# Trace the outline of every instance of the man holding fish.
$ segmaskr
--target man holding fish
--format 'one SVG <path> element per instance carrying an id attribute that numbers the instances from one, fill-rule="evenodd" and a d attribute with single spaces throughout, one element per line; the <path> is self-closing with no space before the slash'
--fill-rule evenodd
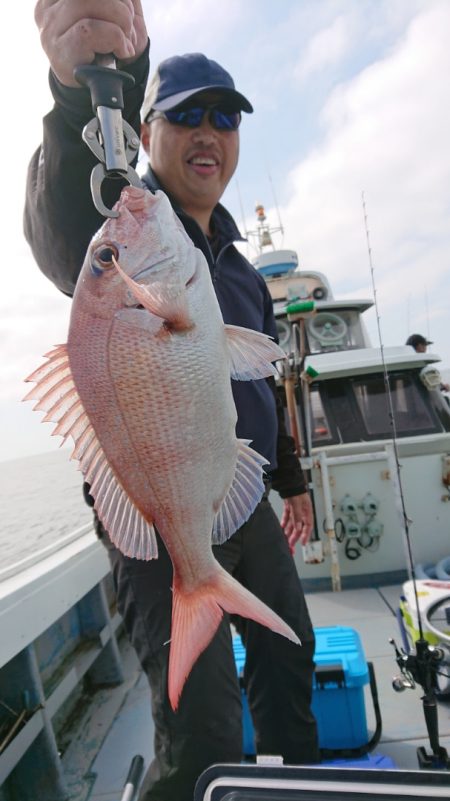
<path id="1" fill-rule="evenodd" d="M 291 552 L 298 541 L 305 545 L 312 530 L 312 507 L 276 395 L 273 362 L 282 354 L 269 337 L 277 337 L 271 300 L 264 281 L 232 244 L 241 238 L 232 218 L 219 201 L 238 163 L 240 114 L 253 112 L 250 102 L 236 90 L 231 76 L 217 63 L 197 53 L 166 59 L 159 67 L 144 96 L 148 72 L 148 38 L 139 0 L 39 0 L 34 13 L 51 67 L 50 82 L 56 105 L 44 120 L 44 141 L 30 163 L 25 214 L 25 232 L 41 270 L 65 293 L 74 297 L 68 341 L 50 354 L 48 364 L 30 376 L 47 418 L 58 422 L 57 433 L 73 437 L 80 466 L 94 501 L 98 533 L 109 552 L 120 613 L 151 685 L 156 752 L 141 790 L 140 801 L 191 801 L 196 777 L 211 763 L 241 761 L 241 702 L 232 649 L 228 611 L 247 648 L 245 679 L 260 754 L 279 754 L 290 764 L 318 762 L 316 724 L 310 710 L 314 635 Z M 92 115 L 90 95 L 73 77 L 75 67 L 93 62 L 96 53 L 110 53 L 135 78 L 135 86 L 124 92 L 124 118 L 139 132 L 142 106 L 141 142 L 150 160 L 141 189 L 110 180 L 104 187 L 105 204 L 115 204 L 120 216 L 105 222 L 93 206 L 88 183 L 94 161 L 80 134 Z M 285 509 L 281 527 L 266 497 L 271 485 L 284 497 Z M 61 385 L 70 401 L 61 402 Z"/>

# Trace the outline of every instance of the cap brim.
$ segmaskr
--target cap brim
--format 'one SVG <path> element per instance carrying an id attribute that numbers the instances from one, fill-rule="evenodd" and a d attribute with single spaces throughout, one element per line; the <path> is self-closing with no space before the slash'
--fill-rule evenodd
<path id="1" fill-rule="evenodd" d="M 249 101 L 240 93 L 235 90 L 218 85 L 207 85 L 209 86 L 198 87 L 194 89 L 178 93 L 153 104 L 152 109 L 160 111 L 164 111 L 173 109 L 180 105 L 193 96 L 202 92 L 209 91 L 216 91 L 221 94 L 226 95 L 237 104 L 237 109 L 249 113 L 253 113 L 253 108 Z"/>

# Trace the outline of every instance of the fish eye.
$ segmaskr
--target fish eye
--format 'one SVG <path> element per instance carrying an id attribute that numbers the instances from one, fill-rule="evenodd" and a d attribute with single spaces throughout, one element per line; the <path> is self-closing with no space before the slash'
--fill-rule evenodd
<path id="1" fill-rule="evenodd" d="M 117 246 L 112 243 L 103 243 L 93 252 L 91 263 L 91 269 L 95 275 L 99 275 L 106 271 L 107 271 L 114 267 L 113 257 L 118 260 L 119 252 Z"/>

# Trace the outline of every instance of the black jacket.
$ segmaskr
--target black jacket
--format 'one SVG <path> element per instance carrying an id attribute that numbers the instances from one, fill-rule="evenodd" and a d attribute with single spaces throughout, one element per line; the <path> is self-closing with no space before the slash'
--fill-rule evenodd
<path id="1" fill-rule="evenodd" d="M 81 138 L 82 127 L 93 117 L 88 90 L 63 87 L 50 72 L 50 84 L 55 100 L 55 107 L 44 119 L 43 143 L 34 155 L 29 167 L 24 222 L 25 235 L 42 272 L 65 294 L 72 296 L 90 239 L 104 221 L 93 205 L 90 193 L 90 173 L 97 162 Z M 234 246 L 234 242 L 242 239 L 231 215 L 219 203 L 213 213 L 214 241 L 210 243 L 196 222 L 173 203 L 175 210 L 195 245 L 202 250 L 208 262 L 214 286 L 225 323 L 248 327 L 277 337 L 271 298 L 264 280 Z M 231 382 L 238 414 L 237 436 L 251 440 L 253 447 L 269 460 L 272 484 L 284 498 L 305 491 L 304 477 L 294 452 L 293 441 L 286 433 L 282 406 L 278 399 L 273 379 L 256 381 Z M 136 81 L 135 87 L 124 93 L 124 116 L 139 134 L 141 106 L 148 74 L 148 50 L 130 69 Z M 112 206 L 123 184 L 115 179 L 105 185 L 103 197 L 107 206 Z M 150 168 L 142 179 L 149 189 L 161 188 Z"/>

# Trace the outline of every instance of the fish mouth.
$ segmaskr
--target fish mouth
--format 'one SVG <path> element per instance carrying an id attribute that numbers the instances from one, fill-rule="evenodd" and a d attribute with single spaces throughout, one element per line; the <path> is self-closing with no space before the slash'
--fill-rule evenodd
<path id="1" fill-rule="evenodd" d="M 153 272 L 158 272 L 165 265 L 170 263 L 172 259 L 172 255 L 157 262 L 153 262 L 153 263 L 145 267 L 137 273 L 130 278 L 137 283 L 144 284 L 142 280 L 139 281 L 138 279 L 146 278 Z"/>
<path id="2" fill-rule="evenodd" d="M 131 277 L 133 282 L 145 288 L 150 288 L 153 282 L 144 280 L 150 277 L 155 278 L 155 267 L 161 268 L 163 266 L 171 262 L 172 257 L 168 257 L 158 262 L 144 268 Z M 185 287 L 188 288 L 196 281 L 197 275 L 197 267 L 195 266 L 191 275 L 185 282 Z"/>

